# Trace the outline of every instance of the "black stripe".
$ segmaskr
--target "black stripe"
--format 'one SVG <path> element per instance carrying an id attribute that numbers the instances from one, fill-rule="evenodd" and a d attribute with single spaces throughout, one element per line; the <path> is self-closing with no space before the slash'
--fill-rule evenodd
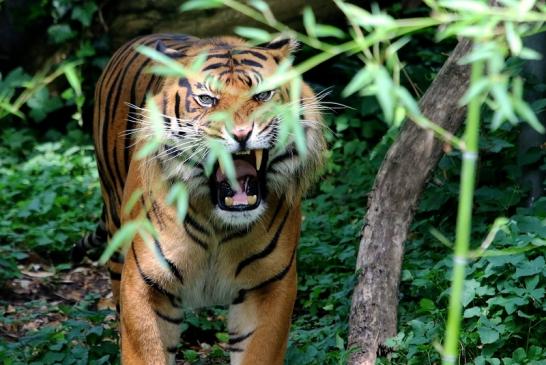
<path id="1" fill-rule="evenodd" d="M 162 249 L 160 242 L 156 239 L 154 239 L 154 244 L 162 258 L 167 264 L 172 274 L 179 280 L 182 285 L 184 285 L 184 281 L 183 276 L 178 267 L 170 260 L 166 257 Z M 145 210 L 146 214 L 146 218 L 151 222 L 150 216 L 146 208 L 146 203 L 143 196 L 141 196 L 141 203 Z M 154 213 L 154 208 L 155 200 L 152 204 L 152 210 Z M 157 220 L 157 215 L 156 218 Z"/>
<path id="2" fill-rule="evenodd" d="M 183 317 L 179 318 L 174 318 L 161 313 L 157 310 L 154 310 L 157 316 L 166 321 L 172 324 L 178 325 L 182 323 L 183 321 Z"/>
<path id="3" fill-rule="evenodd" d="M 261 63 L 248 59 L 244 59 L 240 61 L 240 63 L 245 65 L 254 67 L 259 68 L 263 68 L 263 65 Z"/>
<path id="4" fill-rule="evenodd" d="M 159 225 L 159 229 L 162 230 L 166 229 L 165 228 L 165 224 L 161 215 L 159 209 L 157 202 L 154 200 L 151 205 L 151 210 L 155 218 Z"/>
<path id="5" fill-rule="evenodd" d="M 231 54 L 226 52 L 227 53 L 223 53 L 211 54 L 207 55 L 207 60 L 209 60 L 213 58 L 217 58 L 224 59 L 231 58 L 232 56 Z"/>
<path id="6" fill-rule="evenodd" d="M 246 228 L 243 229 L 238 231 L 236 231 L 231 233 L 224 237 L 220 242 L 220 244 L 226 243 L 227 242 L 236 238 L 240 238 L 246 236 L 250 231 L 250 229 Z"/>
<path id="7" fill-rule="evenodd" d="M 143 272 L 135 252 L 134 245 L 131 245 L 131 247 L 137 268 L 141 277 L 145 283 L 147 285 L 151 288 L 162 294 L 168 298 L 172 306 L 177 308 L 181 308 L 181 298 L 170 292 L 164 288 Z"/>
<path id="8" fill-rule="evenodd" d="M 290 260 L 289 264 L 281 271 L 272 277 L 257 285 L 251 288 L 247 289 L 241 289 L 238 294 L 238 295 L 232 303 L 234 305 L 240 304 L 245 301 L 245 297 L 248 292 L 264 288 L 266 286 L 276 281 L 282 280 L 286 275 L 290 269 L 293 263 L 295 255 L 296 249 L 294 247 Z"/>
<path id="9" fill-rule="evenodd" d="M 135 113 L 136 98 L 137 88 L 137 84 L 144 67 L 150 63 L 151 59 L 145 59 L 142 63 L 134 75 L 130 91 L 130 104 L 128 112 L 128 115 L 134 115 Z M 125 174 L 127 175 L 129 168 L 129 153 L 130 149 L 129 147 L 132 143 L 133 139 L 132 134 L 128 135 L 126 134 L 121 138 L 124 138 L 124 156 Z M 136 123 L 134 118 L 126 118 L 126 122 L 125 131 L 134 129 Z"/>
<path id="10" fill-rule="evenodd" d="M 251 50 L 239 50 L 232 52 L 237 55 L 244 54 L 250 54 L 262 60 L 267 60 L 267 56 L 259 52 Z"/>
<path id="11" fill-rule="evenodd" d="M 178 267 L 171 261 L 167 258 L 166 257 L 158 240 L 154 239 L 154 243 L 159 252 L 169 267 L 170 270 L 173 275 L 179 280 L 183 286 L 184 282 L 183 276 Z"/>
<path id="12" fill-rule="evenodd" d="M 121 279 L 121 273 L 115 272 L 110 269 L 108 269 L 109 274 L 112 281 L 113 280 L 120 281 Z"/>
<path id="13" fill-rule="evenodd" d="M 284 161 L 298 155 L 297 151 L 291 149 L 289 150 L 283 154 L 276 157 L 270 162 L 268 167 L 268 171 L 276 164 Z"/>
<path id="14" fill-rule="evenodd" d="M 228 67 L 226 63 L 214 63 L 209 65 L 202 70 L 204 73 L 204 71 L 213 70 L 222 67 Z"/>
<path id="15" fill-rule="evenodd" d="M 273 118 L 266 127 L 261 130 L 258 134 L 258 136 L 263 134 L 267 132 L 272 128 L 276 126 L 276 122 L 275 118 Z"/>
<path id="16" fill-rule="evenodd" d="M 286 39 L 281 40 L 271 43 L 269 43 L 265 45 L 262 45 L 266 48 L 271 49 L 279 49 L 283 47 L 289 43 L 290 41 L 290 39 L 288 38 Z"/>
<path id="17" fill-rule="evenodd" d="M 239 336 L 235 337 L 231 337 L 228 342 L 229 345 L 233 345 L 243 341 L 250 337 L 255 331 L 254 330 L 244 335 Z"/>
<path id="18" fill-rule="evenodd" d="M 280 235 L 285 224 L 289 214 L 289 210 L 288 209 L 279 227 L 275 233 L 270 243 L 261 251 L 255 254 L 248 257 L 240 262 L 238 265 L 235 274 L 236 278 L 244 268 L 252 263 L 257 260 L 264 258 L 273 252 L 277 245 Z"/>
<path id="19" fill-rule="evenodd" d="M 282 207 L 284 200 L 284 196 L 281 196 L 277 202 L 277 205 L 271 220 L 267 230 L 269 231 L 272 227 L 275 221 L 275 220 L 279 213 Z"/>
<path id="20" fill-rule="evenodd" d="M 178 94 L 178 90 L 175 95 L 175 116 L 180 127 L 182 127 L 182 123 L 180 119 L 180 101 L 181 101 L 179 93 Z"/>
<path id="21" fill-rule="evenodd" d="M 233 352 L 243 352 L 243 350 L 239 348 L 230 347 L 226 347 L 226 351 Z"/>
<path id="22" fill-rule="evenodd" d="M 177 346 L 170 346 L 172 347 L 167 347 L 167 352 L 174 354 L 178 353 L 177 352 Z"/>
<path id="23" fill-rule="evenodd" d="M 118 195 L 118 190 L 116 184 L 114 172 L 110 164 L 109 157 L 108 149 L 108 145 L 109 125 L 112 120 L 109 117 L 110 105 L 110 101 L 111 95 L 113 91 L 110 87 L 105 97 L 104 116 L 104 123 L 102 123 L 101 138 L 101 153 L 103 154 L 102 159 L 104 163 L 104 168 L 107 172 L 106 176 L 108 177 L 111 183 L 110 187 L 113 194 L 113 196 L 118 204 L 120 203 L 120 198 Z M 121 75 L 119 72 L 114 80 L 114 83 L 117 83 L 117 81 Z"/>
<path id="24" fill-rule="evenodd" d="M 210 235 L 210 232 L 202 225 L 197 222 L 190 214 L 190 212 L 187 212 L 185 219 L 185 222 L 189 224 L 192 228 L 200 233 L 205 235 L 208 236 Z"/>
<path id="25" fill-rule="evenodd" d="M 123 69 L 119 72 L 108 94 L 107 103 L 106 107 L 108 108 L 105 113 L 107 118 L 109 117 L 111 121 L 115 120 L 116 113 L 118 112 L 118 106 L 124 85 L 124 81 L 126 77 L 128 72 L 132 67 L 133 63 L 143 56 L 139 52 L 134 52 L 131 58 L 123 65 Z M 118 149 L 114 147 L 113 152 L 116 176 L 121 187 L 123 183 L 122 172 L 119 165 L 118 158 Z M 115 93 L 111 110 L 111 115 L 109 116 L 110 107 L 110 100 L 112 97 L 111 91 L 114 91 Z"/>
<path id="26" fill-rule="evenodd" d="M 208 249 L 208 244 L 202 240 L 200 239 L 188 229 L 188 226 L 185 220 L 184 225 L 184 227 L 186 232 L 191 239 L 196 243 L 206 250 Z"/>

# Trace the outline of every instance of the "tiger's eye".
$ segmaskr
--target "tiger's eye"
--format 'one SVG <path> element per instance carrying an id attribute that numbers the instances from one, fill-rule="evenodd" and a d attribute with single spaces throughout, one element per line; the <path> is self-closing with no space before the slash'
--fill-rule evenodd
<path id="1" fill-rule="evenodd" d="M 267 91 L 261 92 L 253 96 L 253 99 L 260 102 L 265 102 L 270 100 L 274 94 L 274 92 L 273 90 L 269 90 Z"/>
<path id="2" fill-rule="evenodd" d="M 201 106 L 207 107 L 211 107 L 217 104 L 218 100 L 217 98 L 211 96 L 206 94 L 201 94 L 203 95 L 197 95 L 195 99 Z"/>

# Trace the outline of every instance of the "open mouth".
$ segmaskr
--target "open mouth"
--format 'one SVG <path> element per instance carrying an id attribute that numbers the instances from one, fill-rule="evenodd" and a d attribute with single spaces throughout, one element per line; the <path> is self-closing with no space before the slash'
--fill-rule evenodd
<path id="1" fill-rule="evenodd" d="M 263 149 L 257 149 L 255 150 L 247 150 L 238 152 L 232 155 L 235 168 L 235 175 L 237 184 L 234 188 L 229 184 L 228 180 L 221 166 L 217 162 L 215 172 L 211 177 L 211 191 L 213 202 L 218 205 L 220 209 L 230 211 L 244 211 L 256 209 L 265 197 L 266 191 L 266 170 L 268 155 L 268 151 Z"/>

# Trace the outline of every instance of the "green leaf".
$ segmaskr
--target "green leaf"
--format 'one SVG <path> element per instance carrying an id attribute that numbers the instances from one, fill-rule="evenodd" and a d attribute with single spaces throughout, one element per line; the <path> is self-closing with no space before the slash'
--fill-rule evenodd
<path id="1" fill-rule="evenodd" d="M 300 123 L 301 105 L 300 98 L 301 100 L 302 78 L 296 78 L 291 81 L 290 86 L 291 114 L 290 120 L 291 128 L 294 134 L 294 140 L 299 154 L 304 158 L 307 154 L 306 138 L 302 124 Z"/>
<path id="2" fill-rule="evenodd" d="M 175 204 L 177 212 L 177 216 L 180 222 L 183 222 L 186 215 L 189 204 L 189 193 L 187 188 L 183 183 L 178 182 L 171 187 L 167 196 L 166 201 L 169 204 Z"/>
<path id="3" fill-rule="evenodd" d="M 330 25 L 320 24 L 316 24 L 314 30 L 315 36 L 319 38 L 324 37 L 331 37 L 340 39 L 344 39 L 345 37 L 345 32 L 338 28 Z"/>
<path id="4" fill-rule="evenodd" d="M 478 327 L 478 332 L 480 339 L 483 344 L 490 344 L 496 342 L 499 338 L 499 333 L 497 330 L 487 327 L 480 327 L 479 329 Z"/>
<path id="5" fill-rule="evenodd" d="M 436 309 L 436 307 L 435 303 L 431 300 L 427 298 L 424 298 L 419 301 L 419 305 L 420 309 L 426 312 L 430 312 Z"/>
<path id="6" fill-rule="evenodd" d="M 188 73 L 187 69 L 175 60 L 164 54 L 158 51 L 153 48 L 142 45 L 139 45 L 134 49 L 138 52 L 159 63 L 163 67 L 157 68 L 160 70 L 166 72 L 167 68 L 172 76 L 186 77 Z M 158 65 L 149 67 L 152 69 Z"/>
<path id="7" fill-rule="evenodd" d="M 369 65 L 368 66 L 360 69 L 351 80 L 347 86 L 346 86 L 342 92 L 342 97 L 347 97 L 355 93 L 361 91 L 365 87 L 371 84 L 373 80 L 372 72 L 376 70 Z"/>
<path id="8" fill-rule="evenodd" d="M 138 221 L 130 221 L 123 224 L 122 225 L 119 230 L 117 230 L 99 259 L 99 262 L 104 265 L 109 259 L 112 255 L 115 252 L 124 245 L 132 241 L 136 234 L 138 230 L 140 225 Z"/>
<path id="9" fill-rule="evenodd" d="M 28 101 L 27 104 L 31 109 L 30 113 L 29 113 L 32 118 L 37 121 L 42 121 L 50 113 L 57 110 L 63 106 L 63 102 L 59 96 L 50 96 L 49 91 L 46 87 L 42 87 L 35 92 Z"/>
<path id="10" fill-rule="evenodd" d="M 464 310 L 463 317 L 465 318 L 478 317 L 481 315 L 481 311 L 482 311 L 480 307 L 472 307 Z"/>
<path id="11" fill-rule="evenodd" d="M 476 13 L 480 14 L 487 13 L 489 9 L 487 5 L 483 2 L 472 0 L 459 0 L 455 1 L 449 0 L 443 0 L 438 2 L 439 5 L 445 8 L 455 10 L 461 12 L 467 12 Z"/>
<path id="12" fill-rule="evenodd" d="M 81 78 L 78 73 L 76 69 L 76 65 L 72 63 L 62 65 L 62 69 L 69 83 L 76 93 L 76 95 L 81 95 L 82 93 L 81 82 Z"/>
<path id="13" fill-rule="evenodd" d="M 542 272 L 545 268 L 545 260 L 543 256 L 541 256 L 531 261 L 526 261 L 518 264 L 515 274 L 512 276 L 516 279 L 522 277 L 535 275 Z"/>
<path id="14" fill-rule="evenodd" d="M 517 56 L 518 55 L 519 55 L 522 49 L 522 41 L 518 34 L 515 31 L 513 22 L 506 22 L 505 25 L 506 36 L 508 44 L 513 55 Z"/>
<path id="15" fill-rule="evenodd" d="M 75 6 L 72 12 L 71 18 L 80 22 L 84 27 L 90 27 L 93 16 L 98 9 L 97 5 L 91 1 L 86 1 L 83 5 Z"/>
<path id="16" fill-rule="evenodd" d="M 268 13 L 271 11 L 269 6 L 265 1 L 261 0 L 250 0 L 249 3 L 250 5 L 258 10 L 263 13 Z"/>
<path id="17" fill-rule="evenodd" d="M 516 112 L 535 130 L 540 133 L 544 133 L 546 128 L 540 123 L 535 114 L 528 104 L 522 100 L 514 100 L 514 107 Z"/>
<path id="18" fill-rule="evenodd" d="M 223 2 L 220 0 L 191 0 L 186 2 L 180 6 L 180 10 L 183 11 L 202 10 L 218 8 L 223 6 Z"/>
<path id="19" fill-rule="evenodd" d="M 270 41 L 273 39 L 272 35 L 268 32 L 264 30 L 258 28 L 238 26 L 234 28 L 235 33 L 243 37 L 251 40 L 257 43 L 265 43 Z"/>
<path id="20" fill-rule="evenodd" d="M 58 44 L 62 43 L 66 41 L 74 38 L 77 34 L 68 24 L 57 24 L 49 27 L 47 31 L 50 39 L 53 43 Z"/>
<path id="21" fill-rule="evenodd" d="M 386 122 L 392 122 L 394 114 L 394 104 L 393 100 L 392 93 L 394 86 L 391 78 L 386 69 L 381 66 L 377 71 L 375 75 L 375 90 L 378 101 L 381 106 L 383 112 L 385 116 Z"/>
<path id="22" fill-rule="evenodd" d="M 303 21 L 305 29 L 308 35 L 313 38 L 317 38 L 317 36 L 315 31 L 316 27 L 316 22 L 314 14 L 312 8 L 308 6 L 306 6 L 303 11 Z"/>

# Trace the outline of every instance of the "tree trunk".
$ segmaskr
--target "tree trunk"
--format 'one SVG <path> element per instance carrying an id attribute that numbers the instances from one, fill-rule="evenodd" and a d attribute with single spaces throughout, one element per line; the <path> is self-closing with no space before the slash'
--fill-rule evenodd
<path id="1" fill-rule="evenodd" d="M 217 36 L 228 34 L 233 34 L 233 29 L 237 26 L 263 26 L 242 14 L 228 8 L 224 8 L 202 11 L 180 12 L 179 7 L 182 1 L 178 0 L 122 0 L 108 3 L 102 11 L 105 24 L 108 28 L 115 48 L 135 36 L 157 32 L 184 33 L 201 37 Z M 305 5 L 311 6 L 318 20 L 324 22 L 341 18 L 342 14 L 332 0 L 314 0 L 310 2 L 303 0 L 269 0 L 267 1 L 276 19 L 296 29 L 302 29 L 301 14 Z"/>
<path id="2" fill-rule="evenodd" d="M 396 141 L 389 149 L 376 177 L 373 188 L 369 196 L 367 213 L 364 219 L 365 225 L 361 239 L 357 262 L 358 282 L 353 293 L 350 319 L 349 346 L 358 349 L 350 358 L 349 365 L 374 365 L 378 353 L 387 338 L 395 336 L 397 332 L 398 287 L 402 261 L 403 247 L 419 198 L 429 174 L 436 165 L 442 153 L 442 142 L 434 138 L 432 133 L 407 120 Z M 453 133 L 457 131 L 465 119 L 466 110 L 457 104 L 469 85 L 470 68 L 456 64 L 471 48 L 469 40 L 461 40 L 458 44 L 421 100 L 420 105 L 423 114 L 443 128 Z"/>

